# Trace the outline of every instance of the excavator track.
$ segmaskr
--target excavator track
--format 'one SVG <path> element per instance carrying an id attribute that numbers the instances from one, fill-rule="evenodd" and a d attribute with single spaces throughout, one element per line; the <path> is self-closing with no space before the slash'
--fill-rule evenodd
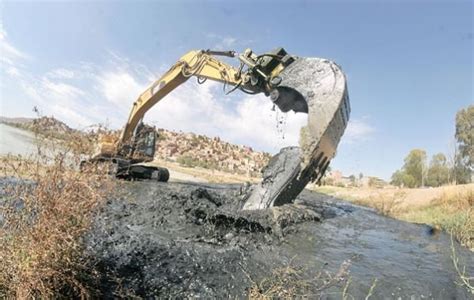
<path id="1" fill-rule="evenodd" d="M 290 147 L 281 149 L 279 153 L 274 156 L 263 171 L 262 181 L 251 189 L 243 209 L 247 210 L 262 209 L 293 202 L 309 182 L 319 181 L 324 174 L 331 160 L 335 155 L 338 144 L 344 132 L 348 122 L 350 113 L 350 105 L 345 76 L 340 67 L 332 61 L 319 58 L 301 58 L 295 57 L 295 61 L 282 71 L 279 75 L 281 82 L 271 94 L 272 101 L 284 112 L 291 110 L 308 113 L 308 123 L 300 129 L 300 136 L 299 147 Z"/>

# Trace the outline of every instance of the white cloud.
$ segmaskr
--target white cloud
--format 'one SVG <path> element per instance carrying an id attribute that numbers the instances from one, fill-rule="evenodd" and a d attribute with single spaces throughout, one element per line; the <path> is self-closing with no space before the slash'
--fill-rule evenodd
<path id="1" fill-rule="evenodd" d="M 58 117 L 60 120 L 64 121 L 70 125 L 72 121 L 76 126 L 78 125 L 83 127 L 93 124 L 92 119 L 88 117 L 84 114 L 88 108 L 83 106 L 77 105 L 64 105 L 60 103 L 56 102 L 50 107 L 50 111 L 52 111 L 54 116 Z"/>
<path id="2" fill-rule="evenodd" d="M 6 68 L 6 73 L 12 77 L 20 77 L 21 75 L 21 74 L 18 68 L 17 68 L 13 66 L 10 66 Z"/>
<path id="3" fill-rule="evenodd" d="M 222 91 L 222 85 L 214 82 L 207 82 L 203 85 L 199 85 L 193 82 L 188 82 L 173 92 L 148 113 L 146 121 L 153 123 L 159 127 L 220 137 L 231 142 L 249 145 L 261 150 L 274 152 L 282 147 L 292 145 L 298 145 L 299 130 L 307 121 L 307 114 L 296 114 L 292 112 L 285 114 L 272 111 L 272 104 L 270 100 L 262 95 L 252 96 L 241 94 L 237 101 L 225 101 L 226 97 Z M 236 106 L 230 106 L 233 102 Z"/>
<path id="4" fill-rule="evenodd" d="M 89 113 L 92 108 L 84 101 L 86 97 L 87 93 L 78 87 L 76 86 L 59 81 L 55 81 L 45 78 L 37 80 L 33 78 L 25 78 L 21 85 L 26 94 L 32 98 L 37 106 L 48 115 L 52 115 L 72 126 L 85 126 L 93 123 L 93 118 L 89 117 Z"/>
<path id="5" fill-rule="evenodd" d="M 4 28 L 2 23 L 0 21 L 0 63 L 1 69 L 0 76 L 0 80 L 4 82 L 4 78 L 11 78 L 14 80 L 19 80 L 24 75 L 23 68 L 23 62 L 31 57 L 30 56 L 16 48 L 8 39 L 8 35 Z"/>
<path id="6" fill-rule="evenodd" d="M 1 40 L 0 54 L 1 52 L 2 54 L 2 56 L 16 58 L 22 58 L 20 59 L 28 58 L 28 56 L 14 47 L 9 43 L 5 40 Z"/>
<path id="7" fill-rule="evenodd" d="M 48 72 L 45 76 L 54 79 L 73 79 L 75 75 L 75 72 L 72 70 L 67 69 L 63 68 L 59 68 Z"/>
<path id="8" fill-rule="evenodd" d="M 101 74 L 97 77 L 97 81 L 99 86 L 99 89 L 108 101 L 121 107 L 125 106 L 128 109 L 131 104 L 138 98 L 139 94 L 143 92 L 145 88 L 145 85 L 138 82 L 138 79 L 134 78 L 134 76 L 126 71 L 109 71 Z"/>
<path id="9" fill-rule="evenodd" d="M 352 143 L 363 142 L 369 140 L 375 132 L 375 128 L 371 126 L 371 125 L 367 123 L 366 118 L 361 119 L 354 119 L 350 120 L 343 136 L 342 141 L 348 143 Z"/>
<path id="10" fill-rule="evenodd" d="M 233 50 L 236 45 L 238 41 L 237 38 L 230 36 L 223 36 L 212 33 L 208 34 L 207 33 L 207 38 L 211 40 L 213 44 L 211 47 L 212 50 Z"/>
<path id="11" fill-rule="evenodd" d="M 74 71 L 61 68 L 52 70 L 42 75 L 36 75 L 27 68 L 30 56 L 24 52 L 19 50 L 7 39 L 8 35 L 0 22 L 0 59 L 4 73 L 1 74 L 3 82 L 3 76 L 8 76 L 11 80 L 9 84 L 16 84 L 30 100 L 30 107 L 24 108 L 25 114 L 34 106 L 38 106 L 42 112 L 48 115 L 52 115 L 74 126 L 78 126 L 91 124 L 94 119 L 90 117 L 90 112 L 99 110 L 96 105 L 90 105 L 86 99 L 95 97 L 79 87 L 79 82 L 64 82 L 65 79 L 69 80 L 74 78 Z M 21 94 L 12 97 L 21 97 Z"/>
<path id="12" fill-rule="evenodd" d="M 11 65 L 15 64 L 12 62 L 14 61 L 10 59 L 5 56 L 4 57 L 1 51 L 0 52 L 0 62 L 7 65 Z"/>
<path id="13" fill-rule="evenodd" d="M 218 50 L 232 50 L 235 45 L 237 41 L 237 39 L 232 37 L 223 37 L 220 42 L 219 42 L 215 45 L 215 49 Z"/>
<path id="14" fill-rule="evenodd" d="M 29 56 L 15 47 L 9 42 L 7 37 L 8 37 L 7 33 L 4 28 L 2 23 L 0 23 L 0 53 L 1 61 L 9 65 L 13 65 L 16 59 L 25 59 L 29 58 Z"/>
<path id="15" fill-rule="evenodd" d="M 226 131 L 229 132 L 229 137 L 240 141 L 243 143 L 249 143 L 263 149 L 274 152 L 285 146 L 295 146 L 299 144 L 299 132 L 301 127 L 307 124 L 307 114 L 290 112 L 286 113 L 282 113 L 276 108 L 272 110 L 273 106 L 272 102 L 262 94 L 258 96 L 246 96 L 237 106 L 236 114 L 232 117 L 231 122 L 226 123 Z"/>
<path id="16" fill-rule="evenodd" d="M 43 79 L 40 84 L 40 88 L 44 89 L 44 92 L 51 96 L 55 98 L 72 99 L 77 98 L 84 95 L 86 93 L 75 86 L 58 81 L 56 82 L 51 81 L 48 79 Z"/>

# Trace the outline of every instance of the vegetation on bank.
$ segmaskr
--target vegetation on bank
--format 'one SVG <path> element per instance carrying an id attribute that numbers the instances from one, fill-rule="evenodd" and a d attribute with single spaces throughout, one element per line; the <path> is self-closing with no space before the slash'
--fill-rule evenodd
<path id="1" fill-rule="evenodd" d="M 263 300 L 278 299 L 314 299 L 324 299 L 330 295 L 343 300 L 356 299 L 350 292 L 352 278 L 350 274 L 350 270 L 352 263 L 351 259 L 342 262 L 339 268 L 336 272 L 330 272 L 323 269 L 317 271 L 308 278 L 304 268 L 292 265 L 292 260 L 288 265 L 273 269 L 270 274 L 259 281 L 255 281 L 249 277 L 253 284 L 248 291 L 249 299 Z M 368 287 L 365 297 L 366 300 L 371 299 L 377 287 L 378 278 L 375 278 Z"/>
<path id="2" fill-rule="evenodd" d="M 430 224 L 451 233 L 463 244 L 474 250 L 474 188 L 462 191 L 444 191 L 441 196 L 431 201 L 430 205 L 414 209 L 402 208 L 404 209 L 394 209 L 394 215 L 398 218 L 409 222 Z"/>
<path id="3" fill-rule="evenodd" d="M 348 299 L 347 289 L 350 283 L 350 274 L 349 270 L 352 262 L 348 260 L 342 263 L 337 272 L 333 273 L 323 270 L 316 272 L 316 274 L 310 278 L 305 278 L 305 270 L 300 267 L 294 266 L 290 263 L 286 266 L 276 268 L 266 277 L 258 281 L 254 281 L 251 277 L 252 285 L 248 291 L 249 299 L 263 300 L 278 299 L 308 298 L 321 298 L 329 294 L 335 295 L 337 293 L 333 291 L 329 292 L 329 289 L 337 290 L 342 299 Z"/>
<path id="4" fill-rule="evenodd" d="M 94 287 L 96 276 L 84 260 L 82 238 L 91 225 L 95 211 L 105 203 L 106 195 L 112 190 L 113 182 L 97 170 L 77 170 L 81 157 L 78 153 L 85 153 L 84 145 L 72 138 L 68 139 L 72 143 L 59 142 L 55 139 L 37 135 L 38 143 L 38 150 L 35 156 L 27 158 L 19 156 L 9 156 L 1 158 L 0 174 L 3 178 L 0 193 L 0 299 L 65 298 L 77 297 L 86 298 L 94 295 Z"/>
<path id="5" fill-rule="evenodd" d="M 459 242 L 474 251 L 474 184 L 449 186 L 444 187 L 425 189 L 402 189 L 398 188 L 384 189 L 364 189 L 342 188 L 324 186 L 315 188 L 316 191 L 347 200 L 356 204 L 374 208 L 381 214 L 409 222 L 427 224 L 453 234 Z"/>
<path id="6" fill-rule="evenodd" d="M 218 167 L 216 162 L 214 161 L 210 161 L 200 160 L 188 155 L 185 155 L 178 157 L 177 161 L 181 166 L 190 168 L 199 167 L 206 169 L 217 169 Z"/>
<path id="7" fill-rule="evenodd" d="M 465 288 L 474 295 L 474 277 L 466 272 L 465 266 L 467 262 L 458 259 L 453 240 L 455 239 L 462 245 L 474 252 L 474 183 L 466 185 L 456 185 L 437 188 L 421 189 L 381 189 L 371 188 L 367 189 L 355 188 L 342 188 L 325 186 L 314 188 L 315 191 L 337 197 L 359 205 L 370 207 L 376 209 L 378 213 L 401 220 L 421 224 L 427 224 L 433 226 L 435 231 L 443 230 L 451 235 L 451 259 L 458 275 L 456 283 Z M 412 201 L 416 199 L 421 201 Z"/>

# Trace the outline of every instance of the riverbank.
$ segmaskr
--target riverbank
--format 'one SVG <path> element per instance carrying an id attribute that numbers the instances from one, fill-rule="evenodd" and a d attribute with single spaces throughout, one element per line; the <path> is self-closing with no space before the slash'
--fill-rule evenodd
<path id="1" fill-rule="evenodd" d="M 474 251 L 474 184 L 467 184 L 465 185 L 446 186 L 435 188 L 420 188 L 416 189 L 392 188 L 376 189 L 378 188 L 345 188 L 328 186 L 314 187 L 315 191 L 346 200 L 356 204 L 374 208 L 381 214 L 412 223 L 420 223 L 432 225 L 435 229 L 441 229 L 453 233 L 462 244 Z"/>

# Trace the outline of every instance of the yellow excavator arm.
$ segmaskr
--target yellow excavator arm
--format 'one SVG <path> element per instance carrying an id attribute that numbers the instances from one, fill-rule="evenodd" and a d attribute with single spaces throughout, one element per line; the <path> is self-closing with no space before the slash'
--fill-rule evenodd
<path id="1" fill-rule="evenodd" d="M 203 79 L 209 79 L 234 86 L 242 84 L 242 76 L 238 74 L 238 70 L 232 66 L 218 60 L 210 54 L 210 51 L 191 51 L 186 54 L 161 77 L 153 83 L 150 87 L 145 90 L 133 104 L 129 117 L 120 139 L 120 143 L 126 143 L 130 141 L 137 126 L 147 111 L 151 108 L 168 94 L 186 81 L 192 76 L 196 76 Z"/>
<path id="2" fill-rule="evenodd" d="M 278 48 L 268 53 L 257 55 L 247 48 L 241 55 L 231 51 L 219 51 L 201 50 L 188 52 L 159 79 L 143 92 L 133 104 L 128 120 L 118 141 L 112 144 L 110 139 L 104 139 L 99 152 L 94 161 L 110 161 L 117 165 L 115 169 L 117 177 L 129 179 L 148 179 L 153 178 L 167 182 L 169 175 L 167 169 L 145 166 L 139 163 L 152 160 L 154 155 L 156 133 L 154 129 L 143 125 L 141 121 L 148 110 L 189 78 L 195 75 L 200 83 L 208 79 L 231 86 L 229 93 L 237 89 L 250 94 L 264 93 L 283 112 L 294 111 L 308 114 L 308 124 L 301 129 L 299 147 L 289 147 L 281 149 L 264 169 L 262 181 L 253 187 L 243 208 L 248 209 L 260 209 L 292 202 L 310 181 L 319 181 L 324 174 L 343 134 L 349 120 L 350 108 L 345 76 L 338 65 L 326 59 L 297 57 L 289 54 L 282 48 Z M 230 66 L 216 57 L 223 56 L 239 59 L 239 67 Z"/>

